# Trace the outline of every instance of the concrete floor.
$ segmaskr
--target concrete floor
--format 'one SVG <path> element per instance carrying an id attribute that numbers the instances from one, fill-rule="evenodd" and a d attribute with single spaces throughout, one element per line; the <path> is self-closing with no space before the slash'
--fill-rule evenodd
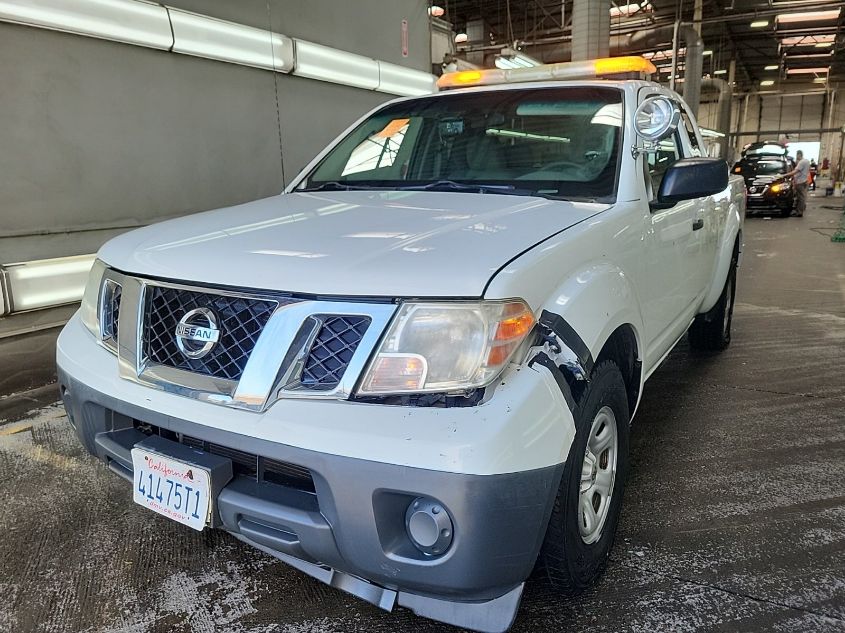
<path id="1" fill-rule="evenodd" d="M 560 600 L 537 581 L 529 582 L 514 632 L 563 631 L 845 631 L 845 245 L 829 242 L 842 214 L 816 199 L 804 219 L 748 219 L 732 346 L 723 355 L 694 356 L 683 341 L 649 382 L 632 434 L 632 466 L 619 533 L 606 574 L 595 588 L 573 601 Z M 197 533 L 132 504 L 128 485 L 80 450 L 59 407 L 51 405 L 27 414 L 34 402 L 49 403 L 53 394 L 38 390 L 0 400 L 0 493 L 0 631 L 90 632 L 105 631 L 132 633 L 214 631 L 312 633 L 413 630 L 417 633 L 454 630 L 398 609 L 391 615 L 329 588 L 219 532 Z M 13 356 L 0 354 L 11 366 L 22 366 Z"/>

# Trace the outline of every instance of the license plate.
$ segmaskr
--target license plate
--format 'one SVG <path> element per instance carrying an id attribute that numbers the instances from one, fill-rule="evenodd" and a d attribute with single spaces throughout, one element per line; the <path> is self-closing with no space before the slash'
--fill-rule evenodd
<path id="1" fill-rule="evenodd" d="M 133 500 L 138 504 L 197 530 L 201 531 L 208 522 L 211 510 L 210 485 L 210 472 L 203 468 L 141 449 L 133 448 L 131 452 L 132 456 L 134 476 Z"/>

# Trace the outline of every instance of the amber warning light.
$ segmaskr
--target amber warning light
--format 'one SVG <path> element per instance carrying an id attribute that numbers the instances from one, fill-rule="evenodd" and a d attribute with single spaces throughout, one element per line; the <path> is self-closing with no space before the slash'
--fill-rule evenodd
<path id="1" fill-rule="evenodd" d="M 446 89 L 475 86 L 525 82 L 535 82 L 615 77 L 624 78 L 643 78 L 656 72 L 655 66 L 647 59 L 637 56 L 623 56 L 584 61 L 549 64 L 523 68 L 504 69 L 466 70 L 442 75 L 437 82 L 439 89 Z"/>

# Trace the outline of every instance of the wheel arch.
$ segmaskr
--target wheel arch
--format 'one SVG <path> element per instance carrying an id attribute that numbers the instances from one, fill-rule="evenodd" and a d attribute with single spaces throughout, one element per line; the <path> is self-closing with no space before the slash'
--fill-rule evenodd
<path id="1" fill-rule="evenodd" d="M 604 343 L 596 359 L 596 365 L 606 360 L 611 360 L 617 365 L 621 372 L 625 383 L 630 417 L 632 418 L 638 405 L 642 389 L 643 379 L 641 353 L 641 349 L 637 332 L 632 323 L 624 323 L 613 330 Z"/>

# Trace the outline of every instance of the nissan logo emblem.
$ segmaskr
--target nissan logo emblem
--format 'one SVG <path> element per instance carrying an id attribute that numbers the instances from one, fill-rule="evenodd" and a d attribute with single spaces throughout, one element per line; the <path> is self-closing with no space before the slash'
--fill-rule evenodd
<path id="1" fill-rule="evenodd" d="M 196 308 L 186 313 L 180 320 L 175 329 L 176 344 L 183 355 L 190 359 L 198 359 L 207 355 L 218 342 L 220 333 L 214 313 L 209 308 Z"/>

